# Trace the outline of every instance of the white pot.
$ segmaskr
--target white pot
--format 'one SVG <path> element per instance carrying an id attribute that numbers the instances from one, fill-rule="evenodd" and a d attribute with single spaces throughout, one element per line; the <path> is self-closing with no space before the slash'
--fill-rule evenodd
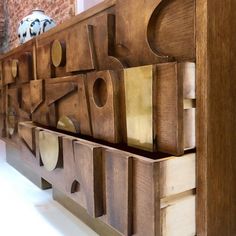
<path id="1" fill-rule="evenodd" d="M 49 30 L 55 26 L 56 24 L 53 19 L 49 17 L 46 15 L 45 14 L 43 10 L 33 10 L 31 14 L 27 16 L 22 19 L 19 25 L 18 32 L 18 36 L 21 44 L 26 42 L 34 37 L 39 35 Z"/>

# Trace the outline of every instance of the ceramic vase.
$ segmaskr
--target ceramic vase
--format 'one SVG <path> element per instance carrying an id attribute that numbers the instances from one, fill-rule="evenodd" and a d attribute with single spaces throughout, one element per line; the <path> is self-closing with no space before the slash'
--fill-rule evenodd
<path id="1" fill-rule="evenodd" d="M 43 10 L 33 10 L 30 14 L 22 19 L 19 25 L 18 30 L 18 37 L 20 41 L 21 44 L 26 42 L 34 37 L 39 35 L 49 30 L 55 26 L 56 24 L 54 20 L 45 14 Z"/>

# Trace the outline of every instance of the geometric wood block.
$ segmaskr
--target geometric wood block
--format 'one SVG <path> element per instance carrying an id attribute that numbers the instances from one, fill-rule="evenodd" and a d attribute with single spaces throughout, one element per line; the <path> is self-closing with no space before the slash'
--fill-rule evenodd
<path id="1" fill-rule="evenodd" d="M 51 61 L 50 48 L 50 44 L 45 44 L 47 45 L 40 45 L 37 49 L 37 79 L 46 79 L 51 78 L 52 73 L 51 66 Z"/>
<path id="2" fill-rule="evenodd" d="M 32 58 L 32 54 L 28 52 L 25 52 L 27 53 L 23 53 L 19 58 L 18 63 L 18 70 L 19 82 L 22 83 L 28 82 L 29 80 L 33 79 L 32 76 L 33 78 Z"/>
<path id="3" fill-rule="evenodd" d="M 20 106 L 21 110 L 25 111 L 26 113 L 30 114 L 31 110 L 31 103 L 30 88 L 30 84 L 28 83 L 24 84 L 22 84 L 20 89 L 21 93 L 21 97 Z"/>
<path id="4" fill-rule="evenodd" d="M 66 46 L 66 60 L 67 62 L 66 67 L 66 71 L 69 72 L 82 71 L 86 71 L 95 69 L 94 49 L 92 35 L 93 27 L 90 25 L 81 25 L 79 24 L 75 27 L 71 28 L 68 34 Z"/>
<path id="5" fill-rule="evenodd" d="M 154 78 L 154 107 L 157 107 L 154 111 L 154 137 L 156 148 L 159 151 L 165 152 L 176 155 L 180 155 L 184 153 L 183 132 L 183 82 L 182 77 L 178 77 L 178 64 L 174 62 L 175 63 L 165 63 L 156 65 L 155 70 L 156 75 Z"/>
<path id="6" fill-rule="evenodd" d="M 94 217 L 98 217 L 103 215 L 104 211 L 103 206 L 103 178 L 102 151 L 101 147 L 76 141 L 74 144 L 74 163 L 76 170 L 77 177 L 76 180 L 79 185 L 79 190 L 85 194 L 86 198 L 86 208 L 89 214 Z"/>
<path id="7" fill-rule="evenodd" d="M 156 75 L 154 79 L 154 107 L 157 107 L 154 111 L 154 130 L 156 150 L 169 153 L 175 155 L 179 155 L 183 154 L 185 149 L 194 148 L 195 146 L 195 142 L 193 138 L 191 138 L 191 145 L 187 145 L 184 141 L 185 136 L 191 137 L 195 136 L 194 121 L 195 123 L 195 116 L 190 116 L 186 119 L 184 107 L 184 95 L 191 100 L 195 93 L 195 68 L 194 63 L 178 63 L 174 62 L 172 63 L 166 63 L 155 65 L 155 71 Z M 183 127 L 189 127 L 187 129 Z"/>
<path id="8" fill-rule="evenodd" d="M 31 81 L 30 82 L 30 89 L 31 105 L 31 112 L 34 112 L 38 107 L 42 102 L 43 104 L 44 98 L 44 80 L 33 80 Z"/>
<path id="9" fill-rule="evenodd" d="M 106 207 L 107 221 L 109 225 L 110 225 L 126 236 L 131 235 L 132 225 L 132 180 L 132 157 L 121 152 L 117 151 L 109 150 L 105 150 L 104 154 L 105 160 L 105 175 L 106 197 Z"/>
<path id="10" fill-rule="evenodd" d="M 6 60 L 4 61 L 3 62 L 3 83 L 4 85 L 14 83 L 15 81 L 15 79 L 12 74 L 12 60 Z"/>
<path id="11" fill-rule="evenodd" d="M 166 2 L 161 2 L 156 8 L 153 12 L 148 25 L 148 41 L 153 51 L 159 55 L 162 55 L 174 57 L 176 59 L 194 60 L 195 58 L 195 0 L 174 0 Z"/>
<path id="12" fill-rule="evenodd" d="M 30 123 L 26 123 L 26 125 L 24 122 L 20 122 L 18 125 L 18 131 L 19 135 L 23 140 L 27 147 L 35 154 L 36 147 L 35 140 L 35 135 L 34 128 L 35 126 Z"/>
<path id="13" fill-rule="evenodd" d="M 87 77 L 88 91 L 89 96 L 92 126 L 93 137 L 99 139 L 107 141 L 111 143 L 119 143 L 122 139 L 122 130 L 120 129 L 122 120 L 121 115 L 119 112 L 120 106 L 120 101 L 119 97 L 120 89 L 120 81 L 114 71 L 101 71 L 97 72 L 88 73 Z"/>

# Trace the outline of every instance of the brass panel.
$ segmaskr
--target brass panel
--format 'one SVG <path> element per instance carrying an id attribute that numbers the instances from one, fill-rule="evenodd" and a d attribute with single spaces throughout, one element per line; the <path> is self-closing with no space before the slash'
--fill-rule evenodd
<path id="1" fill-rule="evenodd" d="M 59 137 L 51 133 L 43 131 L 40 131 L 39 134 L 39 150 L 41 159 L 44 166 L 46 170 L 51 171 L 52 171 L 57 167 L 59 160 Z"/>
<path id="2" fill-rule="evenodd" d="M 74 119 L 67 116 L 62 116 L 59 120 L 57 124 L 57 128 L 61 130 L 62 130 L 74 133 L 78 133 L 79 131 L 79 126 L 78 122 Z"/>
<path id="3" fill-rule="evenodd" d="M 126 117 L 127 133 L 128 145 L 150 151 L 154 150 L 153 149 L 153 91 L 153 66 L 144 66 L 142 67 L 130 68 L 124 70 L 125 95 L 126 111 Z"/>
<path id="4" fill-rule="evenodd" d="M 54 41 L 51 48 L 51 52 L 52 62 L 55 67 L 57 67 L 61 66 L 65 64 L 66 54 L 66 50 L 65 43 L 63 42 L 58 41 L 60 40 L 54 40 Z"/>

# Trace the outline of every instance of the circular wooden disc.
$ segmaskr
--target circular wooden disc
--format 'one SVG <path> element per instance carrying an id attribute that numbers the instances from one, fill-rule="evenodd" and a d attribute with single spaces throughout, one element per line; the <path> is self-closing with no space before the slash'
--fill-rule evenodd
<path id="1" fill-rule="evenodd" d="M 55 67 L 58 67 L 63 65 L 65 61 L 65 48 L 63 44 L 64 43 L 62 43 L 58 40 L 54 40 L 54 41 L 51 48 L 51 52 L 52 62 Z"/>
<path id="2" fill-rule="evenodd" d="M 13 77 L 16 78 L 18 73 L 18 60 L 14 59 L 15 60 L 12 60 L 11 70 L 12 74 Z"/>
<path id="3" fill-rule="evenodd" d="M 51 133 L 43 131 L 40 131 L 39 134 L 39 149 L 42 162 L 46 170 L 51 171 L 52 171 L 55 169 L 56 169 L 59 159 L 59 137 Z"/>
<path id="4" fill-rule="evenodd" d="M 71 118 L 66 116 L 62 116 L 59 120 L 57 124 L 57 128 L 61 130 L 62 130 L 74 133 L 78 133 L 79 131 L 79 125 L 75 123 L 79 123 L 75 121 Z"/>

